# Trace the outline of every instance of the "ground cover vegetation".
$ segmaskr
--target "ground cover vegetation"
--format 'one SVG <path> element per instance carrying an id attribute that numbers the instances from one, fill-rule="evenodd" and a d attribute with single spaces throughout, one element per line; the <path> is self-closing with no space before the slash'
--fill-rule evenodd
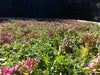
<path id="1" fill-rule="evenodd" d="M 89 75 L 89 73 L 87 73 L 83 72 L 84 71 L 100 71 L 100 26 L 91 22 L 81 22 L 73 20 L 63 20 L 47 21 L 27 20 L 10 20 L 0 23 L 0 75 L 80 75 L 85 75 L 85 74 Z M 77 73 L 78 71 L 82 71 L 82 72 L 82 73 Z"/>

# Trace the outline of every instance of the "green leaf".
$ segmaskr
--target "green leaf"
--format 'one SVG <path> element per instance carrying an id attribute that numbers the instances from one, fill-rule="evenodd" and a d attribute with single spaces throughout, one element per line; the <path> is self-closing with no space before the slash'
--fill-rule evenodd
<path id="1" fill-rule="evenodd" d="M 61 56 L 56 57 L 55 63 L 59 63 L 63 60 L 65 56 L 61 55 Z"/>

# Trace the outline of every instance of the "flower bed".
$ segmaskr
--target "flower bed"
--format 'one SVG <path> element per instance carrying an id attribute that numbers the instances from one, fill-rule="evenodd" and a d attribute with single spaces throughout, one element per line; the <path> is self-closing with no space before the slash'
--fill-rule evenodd
<path id="1" fill-rule="evenodd" d="M 49 21 L 45 21 L 27 20 L 9 20 L 0 24 L 0 59 L 2 59 L 0 62 L 0 75 L 45 75 L 61 75 L 59 74 L 66 75 L 78 75 L 74 72 L 79 71 L 99 71 L 100 67 L 99 57 L 100 49 L 100 26 L 91 22 L 81 22 L 73 20 L 69 20 Z M 98 59 L 98 61 L 92 61 L 94 59 Z"/>

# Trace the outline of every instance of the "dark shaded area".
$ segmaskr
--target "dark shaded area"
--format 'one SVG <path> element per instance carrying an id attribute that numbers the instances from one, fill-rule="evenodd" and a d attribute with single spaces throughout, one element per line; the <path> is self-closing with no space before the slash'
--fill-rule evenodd
<path id="1" fill-rule="evenodd" d="M 92 20 L 97 14 L 97 8 L 95 4 L 97 2 L 93 0 L 0 0 L 0 16 L 3 17 L 19 17 L 34 18 L 57 18 L 72 19 L 79 19 Z"/>

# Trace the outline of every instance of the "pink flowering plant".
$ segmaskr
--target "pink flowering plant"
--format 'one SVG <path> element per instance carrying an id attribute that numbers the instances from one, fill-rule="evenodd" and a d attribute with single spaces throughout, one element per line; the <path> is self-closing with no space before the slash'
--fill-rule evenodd
<path id="1" fill-rule="evenodd" d="M 10 67 L 6 67 L 2 66 L 1 68 L 0 66 L 0 75 L 14 75 L 14 73 L 17 69 L 18 68 L 14 66 Z"/>
<path id="2" fill-rule="evenodd" d="M 39 62 L 38 59 L 32 58 L 28 57 L 30 58 L 27 58 L 27 60 L 22 60 L 22 62 L 17 61 L 19 62 L 14 62 L 12 63 L 17 64 L 17 66 L 7 67 L 1 66 L 0 69 L 0 75 L 13 75 L 17 73 L 18 74 L 17 72 L 19 72 L 19 74 L 23 75 L 27 75 L 25 74 L 30 75 L 34 72 L 34 71 L 36 67 L 36 66 L 38 63 Z"/>
<path id="3" fill-rule="evenodd" d="M 65 54 L 71 52 L 71 50 L 69 46 L 71 42 L 72 41 L 67 38 L 66 38 L 62 40 L 61 39 L 62 44 L 59 48 L 59 54 Z"/>
<path id="4" fill-rule="evenodd" d="M 29 58 L 26 59 L 28 60 L 22 60 L 22 62 L 14 62 L 14 64 L 17 64 L 17 70 L 21 75 L 28 74 L 26 75 L 31 75 L 34 71 L 35 70 L 38 63 L 39 62 L 38 59 L 33 58 L 29 57 Z"/>

